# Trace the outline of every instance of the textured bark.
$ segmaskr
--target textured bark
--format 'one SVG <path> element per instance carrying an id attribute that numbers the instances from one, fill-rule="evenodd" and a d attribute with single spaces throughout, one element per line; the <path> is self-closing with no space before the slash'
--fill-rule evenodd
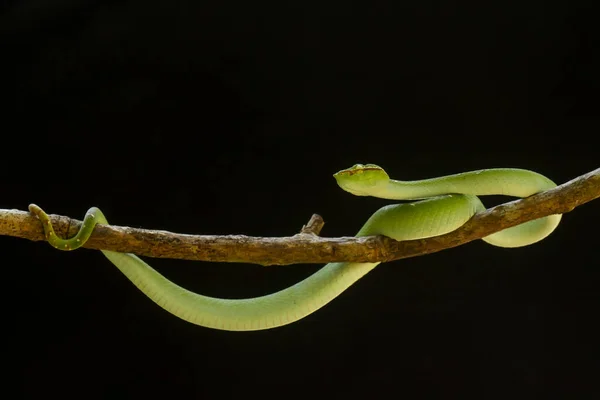
<path id="1" fill-rule="evenodd" d="M 91 249 L 101 249 L 138 254 L 142 256 L 220 262 L 243 262 L 264 265 L 281 265 L 303 263 L 324 263 L 336 261 L 372 262 L 389 261 L 426 254 L 461 245 L 523 222 L 554 214 L 564 214 L 583 204 L 600 197 L 600 168 L 547 191 L 497 206 L 477 214 L 458 230 L 438 237 L 400 242 L 382 236 L 326 238 L 317 236 L 324 223 L 320 216 L 314 214 L 298 235 L 287 237 L 252 237 L 241 235 L 227 235 L 223 236 L 178 234 L 164 231 L 131 228 L 127 227 L 98 225 L 84 247 Z M 41 222 L 28 212 L 17 210 L 0 210 L 0 235 L 14 236 L 35 241 L 45 240 Z M 76 234 L 82 221 L 59 215 L 50 215 L 57 234 L 63 237 L 70 237 Z"/>

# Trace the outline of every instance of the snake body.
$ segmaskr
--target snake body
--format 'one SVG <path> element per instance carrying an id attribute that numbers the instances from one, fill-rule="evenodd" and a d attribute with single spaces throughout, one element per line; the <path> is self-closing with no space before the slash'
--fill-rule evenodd
<path id="1" fill-rule="evenodd" d="M 536 172 L 520 169 L 491 169 L 474 171 L 417 181 L 393 181 L 382 168 L 373 164 L 357 164 L 350 168 L 337 172 L 334 176 L 339 186 L 350 193 L 361 196 L 372 196 L 395 200 L 421 200 L 409 203 L 388 205 L 375 212 L 362 227 L 356 236 L 383 235 L 399 240 L 419 239 L 448 233 L 460 227 L 476 213 L 485 209 L 477 196 L 497 194 L 524 197 L 555 187 L 555 183 Z M 234 331 L 250 331 L 274 328 L 294 322 L 318 310 L 340 294 L 380 263 L 331 262 L 299 283 L 272 294 L 248 299 L 226 299 L 203 296 L 185 289 L 168 280 L 136 255 L 102 250 L 103 254 L 137 287 L 159 306 L 178 317 L 197 325 L 216 329 Z M 553 231 L 560 221 L 562 215 L 552 215 L 507 229 L 482 239 L 489 243 L 501 247 L 516 247 L 528 245 L 543 239 Z M 91 234 L 96 224 L 109 224 L 99 208 L 92 207 L 86 214 L 82 227 L 75 237 L 68 239 L 57 238 L 48 215 L 40 208 L 33 204 L 28 208 L 42 221 L 48 242 L 60 250 L 73 250 L 84 244 Z"/>

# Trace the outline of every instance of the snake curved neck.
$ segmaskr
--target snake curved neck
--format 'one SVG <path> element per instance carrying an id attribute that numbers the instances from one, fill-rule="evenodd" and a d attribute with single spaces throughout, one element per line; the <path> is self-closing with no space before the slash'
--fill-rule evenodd
<path id="1" fill-rule="evenodd" d="M 557 185 L 545 176 L 529 170 L 509 168 L 492 169 L 471 171 L 436 178 L 408 181 L 389 179 L 386 184 L 380 186 L 373 190 L 372 196 L 393 200 L 418 200 L 446 194 L 457 193 L 471 195 L 505 195 L 519 197 L 527 197 L 541 191 L 553 188 Z M 511 175 L 511 179 L 505 179 L 507 175 Z"/>

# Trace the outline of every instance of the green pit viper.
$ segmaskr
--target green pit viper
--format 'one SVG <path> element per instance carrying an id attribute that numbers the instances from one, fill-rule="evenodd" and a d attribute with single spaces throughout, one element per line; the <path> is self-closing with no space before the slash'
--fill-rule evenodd
<path id="1" fill-rule="evenodd" d="M 424 180 L 402 181 L 390 179 L 385 170 L 374 164 L 357 164 L 334 174 L 337 183 L 344 190 L 358 196 L 371 196 L 393 200 L 419 200 L 414 202 L 388 205 L 377 210 L 360 229 L 356 236 L 383 235 L 400 241 L 436 236 L 456 230 L 476 213 L 485 209 L 477 195 L 504 195 L 524 197 L 556 187 L 555 183 L 544 176 L 529 170 L 507 168 L 478 170 Z M 225 299 L 209 297 L 191 292 L 171 282 L 135 255 L 102 250 L 103 254 L 148 297 L 165 310 L 191 323 L 210 328 L 233 331 L 248 331 L 270 329 L 297 321 L 321 308 L 378 265 L 380 263 L 333 262 L 328 264 L 301 282 L 273 294 L 247 299 Z M 483 238 L 487 243 L 502 247 L 526 246 L 541 240 L 551 233 L 560 222 L 561 215 L 552 215 L 512 227 Z M 54 247 L 63 250 L 73 250 L 83 245 L 91 234 L 96 224 L 109 224 L 102 212 L 96 207 L 90 208 L 77 235 L 67 240 L 57 237 L 47 214 L 34 203 L 28 209 L 42 221 L 47 241 Z"/>

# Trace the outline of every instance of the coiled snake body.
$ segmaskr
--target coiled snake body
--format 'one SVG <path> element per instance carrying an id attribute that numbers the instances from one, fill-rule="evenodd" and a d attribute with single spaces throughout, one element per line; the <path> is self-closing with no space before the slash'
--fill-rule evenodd
<path id="1" fill-rule="evenodd" d="M 394 200 L 420 200 L 409 203 L 388 205 L 375 212 L 362 227 L 356 236 L 383 235 L 399 240 L 419 239 L 448 233 L 460 227 L 476 213 L 485 209 L 477 195 L 506 195 L 524 197 L 555 187 L 555 183 L 536 172 L 520 169 L 488 169 L 417 181 L 399 181 L 391 179 L 381 167 L 371 164 L 357 164 L 350 168 L 337 172 L 334 176 L 339 186 L 350 193 L 361 196 L 372 196 Z M 312 275 L 297 284 L 272 294 L 248 299 L 225 299 L 209 297 L 191 292 L 168 280 L 136 255 L 102 250 L 103 254 L 146 295 L 165 310 L 189 322 L 209 328 L 234 331 L 246 331 L 268 329 L 292 323 L 312 313 L 325 305 L 374 268 L 380 263 L 333 262 L 328 264 Z M 553 231 L 560 221 L 562 215 L 551 215 L 498 232 L 482 239 L 493 245 L 503 247 L 516 247 L 529 245 L 543 239 Z M 82 228 L 75 237 L 66 240 L 57 237 L 46 213 L 33 203 L 28 209 L 42 221 L 48 242 L 60 250 L 73 250 L 84 244 L 91 234 L 96 224 L 109 224 L 99 208 L 92 207 L 86 214 Z"/>

